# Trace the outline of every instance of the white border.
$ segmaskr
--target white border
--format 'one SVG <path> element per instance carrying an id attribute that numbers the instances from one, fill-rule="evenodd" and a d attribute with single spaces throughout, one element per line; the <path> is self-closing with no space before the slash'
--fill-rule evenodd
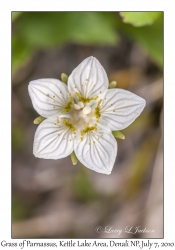
<path id="1" fill-rule="evenodd" d="M 164 194 L 165 197 L 164 204 L 165 211 L 164 222 L 165 229 L 164 240 L 154 240 L 154 242 L 164 241 L 167 242 L 172 242 L 174 238 L 175 210 L 174 193 L 175 163 L 174 134 L 175 114 L 174 110 L 175 104 L 175 85 L 174 74 L 175 68 L 174 64 L 175 60 L 174 52 L 175 42 L 174 24 L 175 24 L 174 6 L 173 1 L 154 1 L 150 0 L 144 1 L 116 1 L 106 1 L 102 0 L 98 1 L 91 0 L 85 1 L 65 1 L 52 0 L 48 1 L 40 0 L 32 0 L 28 1 L 20 0 L 6 0 L 1 3 L 0 28 L 0 67 L 1 71 L 0 84 L 0 113 L 1 117 L 0 130 L 0 150 L 1 154 L 0 159 L 0 205 L 0 240 L 5 239 L 9 241 L 15 241 L 11 240 L 11 58 L 11 11 L 48 11 L 59 10 L 70 11 L 76 10 L 87 11 L 87 10 L 102 11 L 164 11 L 165 24 L 164 39 L 165 70 L 164 85 L 165 107 L 164 122 L 165 128 L 164 143 L 165 151 L 164 158 L 165 162 L 164 167 L 165 171 Z M 47 241 L 51 242 L 52 240 Z"/>

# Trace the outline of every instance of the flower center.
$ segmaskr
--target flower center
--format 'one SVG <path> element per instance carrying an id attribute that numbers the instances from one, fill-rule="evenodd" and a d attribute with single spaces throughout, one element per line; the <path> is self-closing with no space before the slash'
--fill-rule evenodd
<path id="1" fill-rule="evenodd" d="M 82 108 L 82 113 L 85 115 L 89 114 L 91 111 L 92 110 L 90 106 L 83 106 L 85 105 L 81 102 L 77 103 L 79 104 L 74 104 L 74 108 L 77 110 L 81 110 Z"/>
<path id="2" fill-rule="evenodd" d="M 72 111 L 72 116 L 71 114 L 72 121 L 75 127 L 79 130 L 81 130 L 88 126 L 92 126 L 94 123 L 96 118 L 94 114 L 94 109 L 93 111 L 90 105 L 86 105 L 86 106 L 81 102 L 76 103 L 78 104 L 74 104 Z"/>
<path id="3" fill-rule="evenodd" d="M 91 101 L 87 104 L 83 102 L 79 101 L 78 103 L 74 103 L 72 104 L 70 112 L 66 114 L 61 114 L 59 117 L 63 119 L 64 119 L 63 122 L 66 126 L 68 126 L 82 141 L 84 136 L 86 133 L 92 133 L 92 132 L 97 130 L 97 125 L 99 117 L 100 117 L 99 112 L 99 108 L 101 101 L 97 102 L 96 100 Z"/>

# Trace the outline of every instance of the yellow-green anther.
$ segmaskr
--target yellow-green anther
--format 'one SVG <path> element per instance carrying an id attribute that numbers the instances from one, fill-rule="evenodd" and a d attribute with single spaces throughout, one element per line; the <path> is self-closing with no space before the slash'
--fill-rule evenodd
<path id="1" fill-rule="evenodd" d="M 64 73 L 62 73 L 61 76 L 62 83 L 63 81 L 66 85 L 68 81 L 68 76 Z"/>
<path id="2" fill-rule="evenodd" d="M 115 138 L 124 139 L 125 139 L 125 136 L 119 131 L 112 131 L 112 135 L 113 134 Z"/>
<path id="3" fill-rule="evenodd" d="M 47 118 L 45 118 L 41 116 L 37 117 L 33 122 L 35 124 L 39 124 Z"/>
<path id="4" fill-rule="evenodd" d="M 108 88 L 110 89 L 111 88 L 115 88 L 117 84 L 117 82 L 116 81 L 112 81 L 111 83 L 110 81 Z"/>
<path id="5" fill-rule="evenodd" d="M 73 151 L 70 156 L 71 156 L 72 164 L 75 165 L 78 163 L 78 159 L 75 154 L 74 151 Z"/>

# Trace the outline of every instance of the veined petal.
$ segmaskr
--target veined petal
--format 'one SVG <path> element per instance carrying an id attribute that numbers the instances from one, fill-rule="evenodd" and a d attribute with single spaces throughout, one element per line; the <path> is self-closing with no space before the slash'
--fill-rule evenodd
<path id="1" fill-rule="evenodd" d="M 57 118 L 56 117 L 52 117 L 45 120 L 39 125 L 36 131 L 34 139 L 33 152 L 34 155 L 39 158 L 50 159 L 58 159 L 63 158 L 71 154 L 73 150 L 74 136 L 75 136 L 74 131 L 73 131 L 67 126 L 61 122 L 57 122 Z"/>
<path id="2" fill-rule="evenodd" d="M 100 63 L 96 58 L 91 56 L 82 61 L 73 71 L 69 77 L 68 80 L 68 88 L 69 92 L 75 95 L 80 96 L 84 99 L 92 98 L 96 98 L 102 95 L 104 91 L 108 88 L 108 80 L 107 75 L 104 69 Z"/>
<path id="3" fill-rule="evenodd" d="M 28 88 L 29 94 L 31 98 L 33 106 L 38 113 L 42 116 L 47 118 L 57 114 L 63 110 L 69 102 L 70 98 L 68 94 L 68 90 L 66 84 L 62 83 L 62 82 L 56 79 L 38 79 L 40 80 L 35 80 L 30 82 Z"/>
<path id="4" fill-rule="evenodd" d="M 88 168 L 93 170 L 99 173 L 108 174 L 110 174 L 112 170 L 115 160 L 117 153 L 117 143 L 114 137 L 111 132 L 104 130 L 98 129 L 100 130 L 94 131 L 90 131 L 86 133 L 83 137 L 83 140 L 80 140 L 76 139 L 74 150 L 77 157 L 82 164 Z"/>
<path id="5" fill-rule="evenodd" d="M 143 110 L 145 106 L 146 102 L 144 99 L 128 91 L 121 89 L 110 89 L 112 90 L 107 90 L 106 95 L 102 102 L 100 107 L 100 111 L 99 111 L 101 116 L 100 118 L 100 122 L 107 125 L 109 129 L 114 130 L 121 130 L 129 126 L 140 114 Z"/>

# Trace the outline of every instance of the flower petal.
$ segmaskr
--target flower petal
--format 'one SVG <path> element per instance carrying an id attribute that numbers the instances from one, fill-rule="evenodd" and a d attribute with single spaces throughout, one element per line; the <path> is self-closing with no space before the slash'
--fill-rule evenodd
<path id="1" fill-rule="evenodd" d="M 108 87 L 108 80 L 107 75 L 104 69 L 100 63 L 96 58 L 91 56 L 82 61 L 73 71 L 69 77 L 68 80 L 68 88 L 69 92 L 73 94 L 78 93 L 80 94 L 80 96 L 86 99 L 90 98 L 94 98 L 101 95 Z"/>
<path id="2" fill-rule="evenodd" d="M 143 110 L 145 106 L 146 102 L 144 99 L 128 91 L 121 89 L 110 89 L 112 90 L 107 90 L 105 98 L 104 98 L 100 107 L 100 115 L 101 113 L 100 121 L 103 125 L 106 124 L 110 130 L 121 130 L 129 126 L 140 114 Z"/>
<path id="3" fill-rule="evenodd" d="M 84 136 L 83 140 L 78 140 L 76 139 L 74 150 L 77 157 L 82 164 L 88 168 L 93 170 L 99 173 L 108 174 L 110 174 L 112 170 L 115 160 L 117 153 L 117 143 L 114 137 L 111 132 L 104 130 L 98 129 L 100 130 L 96 131 L 87 132 Z"/>
<path id="4" fill-rule="evenodd" d="M 57 119 L 56 117 L 52 117 L 43 121 L 38 127 L 36 131 L 34 139 L 33 152 L 34 155 L 39 158 L 50 159 L 58 159 L 63 158 L 71 154 L 73 150 L 74 135 L 73 131 L 71 131 L 69 127 L 62 123 L 61 122 L 57 123 Z"/>
<path id="5" fill-rule="evenodd" d="M 69 101 L 69 96 L 68 94 L 67 85 L 56 79 L 38 79 L 40 80 L 35 80 L 30 82 L 28 88 L 29 94 L 31 98 L 33 106 L 38 113 L 42 116 L 47 118 L 52 116 L 62 111 Z"/>

